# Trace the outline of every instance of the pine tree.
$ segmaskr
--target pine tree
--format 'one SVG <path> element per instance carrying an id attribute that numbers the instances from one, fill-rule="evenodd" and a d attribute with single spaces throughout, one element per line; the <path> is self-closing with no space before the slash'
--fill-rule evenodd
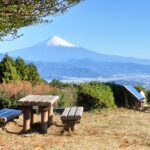
<path id="1" fill-rule="evenodd" d="M 16 70 L 17 70 L 17 74 L 20 76 L 21 80 L 27 80 L 28 79 L 26 69 L 26 63 L 25 62 L 22 58 L 18 57 L 15 62 Z"/>
<path id="2" fill-rule="evenodd" d="M 27 65 L 26 66 L 27 80 L 33 82 L 41 82 L 42 80 L 39 74 L 35 65 L 31 63 Z"/>
<path id="3" fill-rule="evenodd" d="M 20 76 L 17 74 L 17 70 L 16 69 L 14 60 L 9 56 L 6 54 L 2 60 L 0 64 L 0 81 L 3 82 L 8 82 L 13 81 L 20 80 Z"/>

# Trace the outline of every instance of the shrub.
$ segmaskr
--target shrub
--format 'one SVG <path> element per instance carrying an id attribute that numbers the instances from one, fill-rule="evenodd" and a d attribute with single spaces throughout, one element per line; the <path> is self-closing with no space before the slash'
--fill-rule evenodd
<path id="1" fill-rule="evenodd" d="M 57 104 L 57 107 L 66 107 L 73 106 L 77 105 L 77 90 L 75 88 L 71 87 L 64 87 L 66 88 L 58 89 L 54 92 L 51 94 L 58 95 L 59 96 L 59 100 Z"/>
<path id="2" fill-rule="evenodd" d="M 95 82 L 92 82 L 88 83 L 84 83 L 79 85 L 78 90 L 78 105 L 84 106 L 85 110 L 98 109 L 98 110 L 104 108 L 114 107 L 114 105 L 115 107 L 113 94 L 110 87 L 105 85 L 101 83 Z"/>
<path id="3" fill-rule="evenodd" d="M 11 102 L 12 102 L 10 98 L 6 97 L 0 97 L 0 108 L 6 108 L 7 107 L 8 108 L 12 106 Z"/>
<path id="4" fill-rule="evenodd" d="M 150 103 L 150 90 L 148 90 L 146 96 L 147 102 Z"/>
<path id="5" fill-rule="evenodd" d="M 15 108 L 16 106 L 16 104 L 17 100 L 18 100 L 23 97 L 30 94 L 37 94 L 41 95 L 39 94 L 46 95 L 51 94 L 52 92 L 56 90 L 56 88 L 51 87 L 47 84 L 42 83 L 37 85 L 34 85 L 33 87 L 32 83 L 25 81 L 21 82 L 7 83 L 4 83 L 0 84 L 0 106 L 1 108 L 6 107 L 11 107 Z"/>
<path id="6" fill-rule="evenodd" d="M 59 80 L 54 79 L 54 81 L 53 79 L 50 83 L 50 86 L 54 87 L 61 88 L 64 86 L 64 83 Z"/>
<path id="7" fill-rule="evenodd" d="M 108 85 L 111 89 L 113 93 L 115 101 L 115 104 L 119 107 L 125 106 L 125 99 L 124 92 L 125 90 L 123 86 L 112 82 L 113 83 L 106 83 L 106 85 Z"/>

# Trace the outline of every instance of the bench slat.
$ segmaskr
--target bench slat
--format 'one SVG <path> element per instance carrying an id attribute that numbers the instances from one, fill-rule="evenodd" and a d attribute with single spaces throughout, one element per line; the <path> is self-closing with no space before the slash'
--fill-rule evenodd
<path id="1" fill-rule="evenodd" d="M 75 120 L 80 120 L 83 112 L 83 107 L 78 107 L 75 115 Z"/>
<path id="2" fill-rule="evenodd" d="M 67 117 L 69 113 L 71 108 L 70 107 L 66 107 L 61 116 L 61 120 L 67 120 Z"/>
<path id="3" fill-rule="evenodd" d="M 0 114 L 7 111 L 7 110 L 11 110 L 7 108 L 4 108 L 0 110 Z"/>
<path id="4" fill-rule="evenodd" d="M 77 107 L 71 107 L 71 109 L 68 115 L 67 121 L 68 120 L 74 120 L 76 118 L 74 117 L 77 109 Z"/>
<path id="5" fill-rule="evenodd" d="M 0 118 L 1 122 L 6 122 L 14 119 L 20 115 L 20 112 L 13 112 L 11 113 L 6 116 Z"/>
<path id="6" fill-rule="evenodd" d="M 4 116 L 12 112 L 14 110 L 10 109 L 5 109 L 0 112 L 0 117 L 3 116 Z"/>
<path id="7" fill-rule="evenodd" d="M 11 120 L 19 116 L 22 112 L 21 110 L 9 109 L 2 109 L 0 113 L 0 122 L 6 122 Z"/>
<path id="8" fill-rule="evenodd" d="M 7 117 L 12 114 L 21 114 L 21 110 L 14 110 L 10 112 L 8 112 L 8 113 L 1 116 L 0 117 Z"/>

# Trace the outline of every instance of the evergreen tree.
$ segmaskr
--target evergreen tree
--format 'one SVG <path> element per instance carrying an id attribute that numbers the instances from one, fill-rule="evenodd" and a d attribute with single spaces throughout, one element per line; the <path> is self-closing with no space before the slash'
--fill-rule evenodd
<path id="1" fill-rule="evenodd" d="M 3 82 L 8 82 L 13 81 L 20 80 L 20 76 L 17 74 L 17 70 L 16 69 L 14 60 L 9 56 L 6 54 L 2 60 L 0 64 L 0 81 Z"/>
<path id="2" fill-rule="evenodd" d="M 42 80 L 39 74 L 35 65 L 31 63 L 27 65 L 26 66 L 27 80 L 33 82 L 41 82 Z"/>
<path id="3" fill-rule="evenodd" d="M 24 80 L 29 81 L 33 83 L 39 82 L 43 82 L 44 80 L 43 81 L 39 74 L 35 65 L 31 63 L 32 64 L 26 64 L 24 60 L 21 58 L 20 57 L 18 58 L 14 61 L 11 57 L 6 54 L 5 56 L 0 63 L 0 82 L 9 82 L 13 81 Z"/>
<path id="4" fill-rule="evenodd" d="M 26 69 L 26 64 L 24 60 L 22 58 L 18 57 L 15 62 L 17 73 L 20 77 L 22 81 L 23 80 L 27 80 L 28 79 Z"/>

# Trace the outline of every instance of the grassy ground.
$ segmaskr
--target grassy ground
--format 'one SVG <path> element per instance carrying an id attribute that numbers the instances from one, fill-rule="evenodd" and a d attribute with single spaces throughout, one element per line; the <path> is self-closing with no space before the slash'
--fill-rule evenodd
<path id="1" fill-rule="evenodd" d="M 146 113 L 132 110 L 124 109 L 114 109 L 112 110 L 107 110 L 100 112 L 96 112 L 84 113 L 82 119 L 81 124 L 76 125 L 75 132 L 73 133 L 68 133 L 63 131 L 63 127 L 61 124 L 59 115 L 55 113 L 54 120 L 55 124 L 51 126 L 48 130 L 48 134 L 45 135 L 41 134 L 36 130 L 32 130 L 32 132 L 28 134 L 21 134 L 22 126 L 22 116 L 15 122 L 10 122 L 5 126 L 5 130 L 0 129 L 0 150 L 117 150 L 121 149 L 134 150 L 150 150 L 150 113 Z"/>

